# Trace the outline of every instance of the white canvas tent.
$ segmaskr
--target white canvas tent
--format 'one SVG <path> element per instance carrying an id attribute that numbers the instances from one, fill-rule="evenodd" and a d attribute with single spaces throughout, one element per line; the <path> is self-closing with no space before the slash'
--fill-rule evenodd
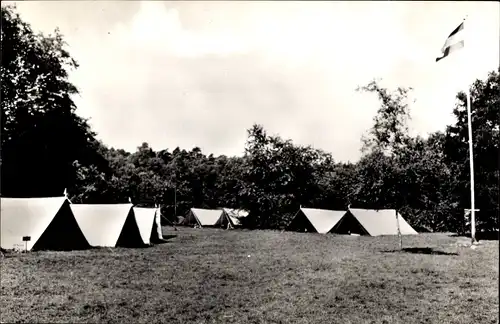
<path id="1" fill-rule="evenodd" d="M 191 208 L 187 214 L 183 221 L 183 225 L 204 227 L 207 226 L 216 226 L 217 222 L 218 222 L 222 215 L 222 210 L 201 209 L 199 208 Z"/>
<path id="2" fill-rule="evenodd" d="M 350 233 L 355 234 L 375 236 L 384 235 L 398 235 L 398 221 L 396 218 L 396 211 L 392 209 L 371 210 L 365 209 L 350 209 L 338 224 L 332 229 L 335 233 L 346 234 Z M 400 231 L 402 235 L 411 235 L 418 234 L 406 221 L 398 212 L 399 225 Z"/>
<path id="3" fill-rule="evenodd" d="M 64 197 L 32 198 L 8 198 L 2 197 L 0 202 L 1 208 L 0 221 L 1 239 L 1 246 L 3 249 L 38 250 L 73 250 L 91 248 L 78 224 L 69 206 L 69 201 Z M 23 241 L 23 237 L 30 237 L 29 241 Z"/>
<path id="4" fill-rule="evenodd" d="M 133 207 L 134 214 L 136 222 L 139 228 L 142 239 L 145 244 L 150 244 L 154 242 L 159 240 L 163 240 L 161 229 L 160 214 L 159 208 L 151 208 Z"/>
<path id="5" fill-rule="evenodd" d="M 304 208 L 300 208 L 292 220 L 288 228 L 289 230 L 303 232 L 315 232 L 324 234 L 329 232 L 342 218 L 346 213 L 346 211 L 330 210 L 322 209 Z"/>
<path id="6" fill-rule="evenodd" d="M 240 209 L 222 208 L 222 214 L 218 221 L 217 220 L 216 226 L 220 226 L 228 229 L 233 228 L 240 227 L 241 225 L 241 219 L 246 217 L 249 215 L 248 211 L 242 210 Z"/>
<path id="7" fill-rule="evenodd" d="M 71 208 L 79 225 L 91 246 L 100 247 L 114 247 L 119 246 L 134 247 L 144 245 L 138 225 L 133 214 L 132 204 L 72 204 Z"/>

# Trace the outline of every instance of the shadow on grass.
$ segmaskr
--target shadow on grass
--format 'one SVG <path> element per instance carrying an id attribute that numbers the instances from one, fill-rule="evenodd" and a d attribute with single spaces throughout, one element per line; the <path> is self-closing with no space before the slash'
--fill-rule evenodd
<path id="1" fill-rule="evenodd" d="M 169 240 L 177 237 L 177 235 L 163 235 L 163 239 L 161 240 L 154 240 L 153 244 L 154 243 L 156 245 L 162 244 L 169 243 Z"/>
<path id="2" fill-rule="evenodd" d="M 500 237 L 500 235 L 498 231 L 492 231 L 490 232 L 480 232 L 476 233 L 476 239 L 482 241 L 480 240 L 489 241 L 499 241 Z M 462 237 L 470 239 L 471 235 L 470 233 L 466 233 L 464 234 L 452 234 L 448 236 L 453 237 Z"/>
<path id="3" fill-rule="evenodd" d="M 447 252 L 436 250 L 432 248 L 404 248 L 401 250 L 392 250 L 380 251 L 383 253 L 408 253 L 417 254 L 438 255 L 442 255 L 457 256 L 458 254 L 459 253 L 451 252 Z"/>

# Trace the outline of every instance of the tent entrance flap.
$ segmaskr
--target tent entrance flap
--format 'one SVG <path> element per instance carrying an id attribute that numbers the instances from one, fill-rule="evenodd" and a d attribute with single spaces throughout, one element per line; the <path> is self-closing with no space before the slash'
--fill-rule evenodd
<path id="1" fill-rule="evenodd" d="M 300 210 L 296 215 L 292 221 L 289 226 L 289 230 L 299 232 L 310 232 L 314 233 L 318 231 L 315 228 L 304 213 Z"/>
<path id="2" fill-rule="evenodd" d="M 47 228 L 31 249 L 36 250 L 49 250 L 60 251 L 81 250 L 90 248 L 90 245 L 84 235 L 72 213 L 69 202 L 65 201 Z"/>
<path id="3" fill-rule="evenodd" d="M 137 223 L 135 218 L 133 214 L 133 210 L 131 209 L 124 224 L 116 244 L 117 247 L 141 247 L 146 245 L 143 240 Z"/>
<path id="4" fill-rule="evenodd" d="M 366 235 L 370 235 L 357 219 L 348 211 L 345 216 L 340 220 L 338 224 L 331 229 L 330 233 L 343 234 L 351 234 Z"/>
<path id="5" fill-rule="evenodd" d="M 192 226 L 200 226 L 201 228 L 201 224 L 200 222 L 193 211 L 191 209 L 187 214 L 183 221 L 183 225 Z"/>

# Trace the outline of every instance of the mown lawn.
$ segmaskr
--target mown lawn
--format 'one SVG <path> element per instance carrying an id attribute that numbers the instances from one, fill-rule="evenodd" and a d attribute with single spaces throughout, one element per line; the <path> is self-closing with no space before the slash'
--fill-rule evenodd
<path id="1" fill-rule="evenodd" d="M 6 255 L 1 261 L 1 275 L 0 320 L 5 323 L 21 322 L 84 323 L 337 323 L 345 324 L 380 323 L 498 323 L 499 303 L 499 250 L 498 241 L 484 241 L 476 250 L 456 244 L 469 240 L 444 234 L 428 234 L 404 238 L 406 248 L 428 248 L 400 252 L 396 237 L 358 237 L 264 231 L 229 231 L 210 229 L 195 230 L 181 227 L 178 232 L 166 227 L 163 234 L 171 236 L 167 243 L 144 249 L 99 249 L 75 252 L 46 252 Z"/>

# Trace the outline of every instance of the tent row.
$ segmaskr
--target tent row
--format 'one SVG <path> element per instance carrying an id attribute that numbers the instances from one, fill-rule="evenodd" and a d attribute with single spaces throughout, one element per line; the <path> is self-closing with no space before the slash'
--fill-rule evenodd
<path id="1" fill-rule="evenodd" d="M 287 229 L 291 231 L 306 232 L 347 234 L 376 236 L 383 235 L 398 235 L 398 226 L 399 230 L 402 235 L 409 235 L 418 234 L 407 222 L 400 213 L 396 214 L 396 210 L 390 209 L 373 210 L 348 208 L 347 211 L 330 210 L 307 208 L 300 208 L 292 220 Z M 191 208 L 181 223 L 182 225 L 198 227 L 211 227 L 234 228 L 241 226 L 241 219 L 248 216 L 248 212 L 240 210 L 227 208 L 215 209 L 209 209 Z"/>
<path id="2" fill-rule="evenodd" d="M 158 208 L 146 208 L 136 207 L 131 204 L 73 204 L 65 197 L 37 198 L 1 198 L 1 210 L 1 249 L 52 250 L 73 250 L 94 247 L 139 247 L 163 241 L 160 219 L 161 215 Z M 381 235 L 397 235 L 399 230 L 402 235 L 418 234 L 401 215 L 390 209 L 381 210 L 349 209 L 345 211 L 339 211 L 305 208 L 300 208 L 290 224 L 288 230 L 303 232 L 351 234 L 376 236 Z M 241 219 L 248 216 L 248 212 L 235 209 L 223 208 L 214 210 L 191 208 L 181 224 L 196 227 L 212 227 L 235 228 L 241 226 Z"/>
<path id="3" fill-rule="evenodd" d="M 2 249 L 41 250 L 76 250 L 94 247 L 140 247 L 163 241 L 160 219 L 161 215 L 158 208 L 144 208 L 136 207 L 131 204 L 73 204 L 65 197 L 33 198 L 6 198 L 2 197 L 0 203 L 1 208 L 0 237 L 0 245 Z"/>
<path id="4" fill-rule="evenodd" d="M 411 235 L 418 234 L 396 210 L 392 209 L 373 210 L 363 209 L 352 209 L 350 208 L 346 211 L 341 211 L 307 208 L 300 208 L 292 220 L 287 229 L 291 231 L 306 232 L 346 234 L 375 236 L 386 235 L 398 235 L 398 226 L 399 230 L 402 235 Z"/>
<path id="5" fill-rule="evenodd" d="M 248 212 L 243 210 L 233 209 L 228 208 L 212 209 L 191 208 L 186 215 L 182 221 L 181 225 L 197 227 L 220 227 L 230 229 L 241 227 L 241 219 L 248 216 Z"/>

